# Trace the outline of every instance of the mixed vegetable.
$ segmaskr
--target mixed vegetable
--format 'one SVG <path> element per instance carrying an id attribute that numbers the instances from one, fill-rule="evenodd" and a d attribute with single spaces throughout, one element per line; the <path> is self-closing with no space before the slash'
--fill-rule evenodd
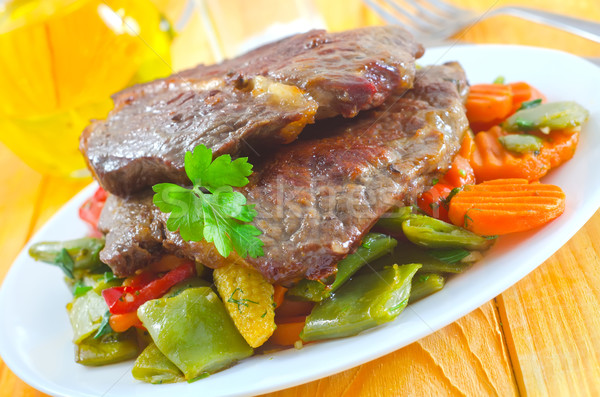
<path id="1" fill-rule="evenodd" d="M 301 280 L 290 288 L 270 284 L 259 272 L 233 263 L 214 270 L 188 260 L 168 255 L 132 277 L 118 278 L 98 258 L 104 242 L 96 227 L 107 194 L 101 189 L 81 207 L 80 217 L 92 227 L 91 237 L 62 242 L 43 242 L 30 247 L 31 257 L 60 267 L 73 293 L 73 301 L 67 305 L 76 347 L 75 361 L 92 367 L 136 358 L 132 373 L 135 378 L 150 383 L 190 382 L 210 375 L 254 354 L 255 350 L 293 345 L 298 348 L 314 341 L 350 336 L 395 319 L 407 305 L 442 289 L 449 275 L 463 272 L 481 257 L 499 235 L 533 229 L 562 215 L 566 198 L 560 187 L 539 183 L 541 177 L 573 156 L 587 111 L 574 102 L 546 103 L 545 96 L 525 82 L 473 85 L 465 106 L 472 130 L 467 132 L 449 171 L 419 198 L 415 206 L 399 207 L 382 217 L 354 252 L 338 263 L 336 275 L 320 280 Z M 189 190 L 168 184 L 155 185 L 155 204 L 170 215 L 168 226 L 195 241 L 203 238 L 214 243 L 221 254 L 262 255 L 260 231 L 247 223 L 256 215 L 241 194 L 233 192 L 232 186 L 244 186 L 252 169 L 245 159 L 232 160 L 226 155 L 213 160 L 209 150 L 201 146 L 186 156 L 186 170 L 195 187 Z M 200 204 L 203 214 L 175 212 L 171 199 Z M 227 219 L 224 229 L 239 230 L 247 240 L 231 240 L 233 234 L 210 223 L 211 216 Z M 226 200 L 231 204 L 223 208 L 218 200 Z"/>

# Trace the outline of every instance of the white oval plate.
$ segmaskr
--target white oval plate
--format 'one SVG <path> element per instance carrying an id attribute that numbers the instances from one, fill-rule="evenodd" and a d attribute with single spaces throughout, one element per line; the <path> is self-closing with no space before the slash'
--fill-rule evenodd
<path id="1" fill-rule="evenodd" d="M 590 110 L 590 119 L 582 133 L 578 151 L 573 159 L 547 176 L 543 181 L 559 185 L 566 192 L 567 206 L 564 214 L 552 223 L 535 231 L 501 238 L 482 261 L 465 273 L 452 278 L 441 292 L 410 306 L 393 322 L 368 331 L 358 336 L 309 345 L 298 351 L 294 349 L 247 359 L 231 368 L 191 384 L 149 385 L 134 380 L 129 372 L 134 361 L 103 367 L 93 368 L 76 364 L 73 359 L 72 334 L 64 305 L 72 298 L 62 280 L 62 273 L 57 268 L 33 261 L 26 255 L 29 244 L 40 241 L 78 238 L 87 232 L 77 215 L 77 209 L 96 187 L 90 185 L 63 207 L 35 236 L 13 264 L 0 291 L 0 354 L 9 367 L 22 379 L 37 389 L 53 395 L 80 396 L 146 396 L 248 395 L 268 392 L 300 384 L 339 372 L 384 355 L 409 344 L 439 329 L 463 316 L 504 291 L 542 263 L 575 234 L 600 206 L 600 173 L 594 164 L 600 156 L 600 69 L 578 57 L 552 50 L 527 47 L 486 45 L 431 48 L 419 63 L 423 65 L 458 59 L 465 68 L 471 83 L 490 82 L 501 74 L 509 81 L 524 80 L 539 88 L 551 100 L 575 100 Z"/>

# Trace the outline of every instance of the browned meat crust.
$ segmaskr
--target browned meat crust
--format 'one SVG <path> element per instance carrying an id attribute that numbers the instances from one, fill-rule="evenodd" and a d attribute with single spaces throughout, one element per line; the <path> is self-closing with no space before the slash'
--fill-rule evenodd
<path id="1" fill-rule="evenodd" d="M 303 277 L 318 279 L 335 271 L 336 263 L 354 250 L 379 217 L 396 205 L 413 202 L 418 195 L 430 186 L 432 180 L 448 169 L 468 125 L 464 111 L 463 101 L 467 86 L 463 70 L 457 63 L 425 68 L 418 72 L 414 89 L 390 99 L 380 108 L 365 112 L 351 120 L 329 120 L 315 125 L 313 130 L 306 132 L 308 138 L 289 145 L 258 164 L 249 184 L 242 191 L 251 203 L 255 204 L 258 215 L 254 223 L 262 232 L 265 255 L 256 259 L 231 257 L 257 269 L 272 282 L 283 283 Z M 207 243 L 186 243 L 175 233 L 165 232 L 165 216 L 152 206 L 149 196 L 127 200 L 111 197 L 100 221 L 101 230 L 108 232 L 106 246 L 100 257 L 119 274 L 126 274 L 137 268 L 145 266 L 154 254 L 169 252 L 195 259 L 211 267 L 217 267 L 225 263 Z"/>
<path id="2" fill-rule="evenodd" d="M 315 117 L 328 117 L 340 114 L 352 118 L 358 111 L 380 105 L 390 94 L 411 86 L 414 78 L 414 59 L 422 54 L 422 49 L 405 30 L 398 27 L 372 27 L 338 33 L 329 33 L 319 30 L 293 36 L 217 65 L 201 66 L 174 75 L 168 78 L 129 88 L 114 96 L 115 107 L 106 120 L 93 122 L 82 134 L 80 147 L 96 179 L 109 192 L 125 197 L 160 182 L 185 183 L 187 179 L 183 167 L 184 153 L 203 143 L 217 156 L 223 154 L 252 154 L 251 147 L 293 142 L 306 124 L 313 122 Z"/>

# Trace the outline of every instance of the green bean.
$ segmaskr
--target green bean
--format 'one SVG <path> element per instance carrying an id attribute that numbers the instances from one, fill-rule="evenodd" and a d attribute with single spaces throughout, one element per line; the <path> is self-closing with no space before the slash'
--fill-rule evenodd
<path id="1" fill-rule="evenodd" d="M 420 267 L 417 263 L 403 266 L 394 265 L 379 272 L 374 272 L 355 277 L 327 299 L 317 304 L 307 318 L 305 326 L 300 335 L 302 341 L 310 341 L 350 336 L 383 323 L 391 321 L 399 315 L 408 303 L 411 286 L 411 279 Z"/>
<path id="2" fill-rule="evenodd" d="M 397 241 L 391 237 L 380 233 L 369 233 L 364 238 L 362 244 L 354 253 L 349 255 L 338 263 L 336 276 L 332 284 L 328 285 L 322 282 L 304 279 L 298 283 L 287 292 L 288 296 L 301 300 L 306 300 L 319 302 L 331 295 L 336 290 L 364 265 L 385 255 L 391 251 L 396 246 Z"/>
<path id="3" fill-rule="evenodd" d="M 150 343 L 144 350 L 136 360 L 132 369 L 132 374 L 135 379 L 154 384 L 171 383 L 180 382 L 184 380 L 183 372 L 174 364 L 158 349 L 154 343 Z"/>
<path id="4" fill-rule="evenodd" d="M 76 362 L 88 366 L 97 366 L 111 364 L 131 359 L 137 356 L 139 350 L 136 335 L 134 330 L 130 330 L 124 333 L 111 333 L 104 335 L 97 339 L 95 339 L 91 336 L 85 339 L 80 343 L 76 345 L 75 358 Z"/>
<path id="5" fill-rule="evenodd" d="M 445 278 L 438 274 L 417 274 L 412 280 L 411 295 L 410 293 L 409 303 L 415 302 L 432 294 L 442 289 L 445 284 Z"/>
<path id="6" fill-rule="evenodd" d="M 422 215 L 412 215 L 402 223 L 402 227 L 404 234 L 412 243 L 429 248 L 460 248 L 476 250 L 483 250 L 489 248 L 493 242 L 493 240 L 478 235 L 460 227 L 447 223 L 437 219 Z"/>
<path id="7" fill-rule="evenodd" d="M 63 249 L 66 249 L 68 253 L 73 260 L 74 264 L 74 270 L 89 270 L 106 267 L 99 259 L 99 253 L 104 247 L 104 240 L 95 238 L 86 237 L 78 239 L 59 242 L 42 242 L 32 245 L 29 250 L 29 254 L 33 259 L 52 264 L 54 264 Z"/>
<path id="8" fill-rule="evenodd" d="M 509 131 L 519 131 L 540 130 L 544 133 L 544 129 L 553 130 L 580 126 L 586 121 L 589 115 L 588 111 L 576 102 L 568 101 L 563 102 L 554 102 L 544 104 L 531 108 L 520 110 L 510 117 L 502 124 L 503 128 Z"/>

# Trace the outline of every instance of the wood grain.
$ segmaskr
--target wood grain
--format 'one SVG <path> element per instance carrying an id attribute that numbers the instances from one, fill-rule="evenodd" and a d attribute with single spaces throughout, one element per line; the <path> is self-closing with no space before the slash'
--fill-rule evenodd
<path id="1" fill-rule="evenodd" d="M 532 396 L 561 395 L 595 396 L 600 395 L 600 318 L 600 240 L 600 211 L 563 248 L 526 278 L 498 297 L 498 305 L 508 344 L 515 367 L 516 376 L 521 390 Z"/>
<path id="2" fill-rule="evenodd" d="M 272 397 L 317 396 L 426 396 L 460 395 L 471 396 L 487 396 L 491 395 L 510 396 L 517 395 L 517 389 L 499 324 L 498 314 L 494 302 L 488 302 L 468 315 L 443 329 L 406 347 L 381 358 L 331 377 L 308 383 L 304 385 L 268 395 Z"/>

